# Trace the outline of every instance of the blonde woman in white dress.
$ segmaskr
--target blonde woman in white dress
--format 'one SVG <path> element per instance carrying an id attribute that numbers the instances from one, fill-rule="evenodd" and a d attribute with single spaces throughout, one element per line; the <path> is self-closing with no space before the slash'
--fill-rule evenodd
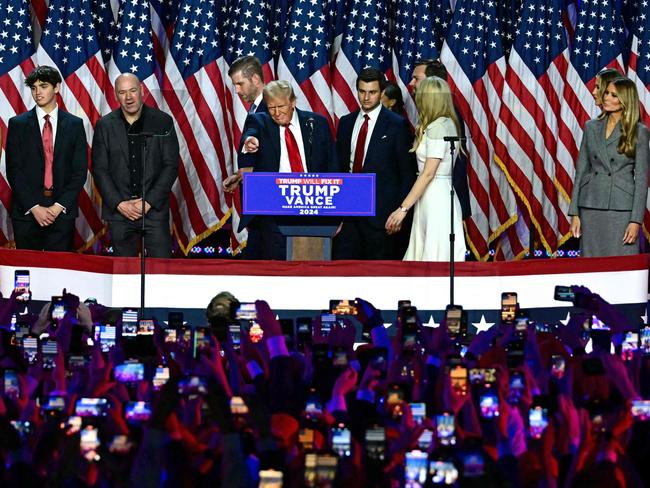
<path id="1" fill-rule="evenodd" d="M 416 153 L 419 175 L 411 190 L 402 203 L 389 217 L 386 224 L 387 233 L 398 232 L 409 209 L 414 206 L 414 213 L 408 249 L 404 257 L 404 261 L 448 261 L 450 250 L 449 242 L 450 224 L 450 192 L 452 180 L 451 144 L 442 139 L 447 136 L 457 136 L 459 126 L 449 87 L 446 81 L 434 76 L 424 79 L 418 87 L 415 98 L 419 119 L 412 150 Z M 458 198 L 454 195 L 454 226 L 456 236 L 454 254 L 454 261 L 464 261 L 466 248 L 463 228 L 461 207 Z"/>

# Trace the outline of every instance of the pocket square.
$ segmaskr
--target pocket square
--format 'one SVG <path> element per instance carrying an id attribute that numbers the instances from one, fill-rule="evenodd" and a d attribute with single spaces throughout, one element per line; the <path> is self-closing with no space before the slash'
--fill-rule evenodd
<path id="1" fill-rule="evenodd" d="M 386 134 L 382 136 L 381 139 L 382 140 L 383 140 L 387 139 L 387 135 Z"/>

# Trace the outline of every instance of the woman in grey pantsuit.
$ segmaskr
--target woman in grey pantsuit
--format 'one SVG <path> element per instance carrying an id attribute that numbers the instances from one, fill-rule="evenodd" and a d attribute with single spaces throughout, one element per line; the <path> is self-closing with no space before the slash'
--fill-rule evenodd
<path id="1" fill-rule="evenodd" d="M 649 139 L 647 127 L 639 122 L 639 101 L 635 84 L 627 78 L 618 78 L 609 83 L 602 97 L 603 113 L 597 118 L 586 123 L 577 164 L 569 213 L 571 220 L 571 232 L 574 237 L 581 237 L 582 256 L 605 256 L 635 254 L 639 252 L 638 239 L 645 209 L 648 189 L 648 173 Z"/>

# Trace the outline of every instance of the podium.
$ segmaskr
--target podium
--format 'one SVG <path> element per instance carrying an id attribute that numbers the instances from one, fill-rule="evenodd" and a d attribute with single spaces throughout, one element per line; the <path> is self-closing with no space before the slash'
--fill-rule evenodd
<path id="1" fill-rule="evenodd" d="M 322 238 L 322 260 L 331 260 L 332 240 L 342 217 L 366 217 L 375 215 L 375 173 L 350 174 L 346 173 L 275 173 L 249 172 L 244 174 L 242 210 L 245 217 L 264 216 L 275 217 L 277 226 L 282 234 L 287 237 L 287 261 L 292 261 L 297 246 L 302 238 Z"/>

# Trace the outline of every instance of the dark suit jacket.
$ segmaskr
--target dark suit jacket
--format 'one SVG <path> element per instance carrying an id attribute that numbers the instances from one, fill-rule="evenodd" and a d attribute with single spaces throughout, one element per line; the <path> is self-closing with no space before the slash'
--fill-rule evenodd
<path id="1" fill-rule="evenodd" d="M 36 108 L 10 119 L 8 125 L 6 149 L 7 178 L 12 190 L 12 218 L 22 220 L 33 219 L 31 215 L 24 215 L 28 210 L 38 204 L 50 206 L 50 202 L 44 202 L 43 189 L 45 166 L 42 138 L 36 113 Z M 57 126 L 54 145 L 53 170 L 54 187 L 53 200 L 66 208 L 66 214 L 61 214 L 59 218 L 72 219 L 78 215 L 78 195 L 86 180 L 88 167 L 87 154 L 87 143 L 82 120 L 64 111 L 59 108 Z"/>
<path id="2" fill-rule="evenodd" d="M 262 172 L 279 172 L 281 148 L 280 141 L 279 126 L 274 122 L 269 114 L 257 112 L 247 117 L 245 129 L 241 137 L 239 159 L 241 167 L 253 167 L 253 171 Z M 329 126 L 325 118 L 318 114 L 296 109 L 301 129 L 307 172 L 334 172 L 337 167 L 334 149 L 334 144 Z M 246 154 L 241 153 L 245 139 L 252 136 L 257 138 L 259 142 L 259 148 L 256 153 Z M 249 224 L 253 216 L 242 216 L 240 223 L 240 230 Z"/>
<path id="3" fill-rule="evenodd" d="M 406 120 L 402 117 L 382 107 L 369 142 L 364 161 L 363 173 L 376 173 L 376 216 L 369 218 L 372 225 L 378 228 L 384 228 L 387 218 L 402 202 L 410 190 L 416 178 L 417 168 L 415 154 L 409 151 L 412 145 L 413 139 Z M 338 127 L 336 148 L 341 172 L 350 172 L 351 139 L 354 125 L 359 112 L 358 110 L 341 118 Z"/>
<path id="4" fill-rule="evenodd" d="M 103 219 L 108 220 L 127 220 L 116 208 L 120 202 L 131 199 L 128 157 L 128 142 L 126 129 L 119 108 L 98 120 L 95 129 L 92 148 L 92 172 L 103 199 Z M 178 140 L 171 117 L 162 111 L 144 105 L 142 113 L 143 121 L 143 131 L 161 135 L 169 130 L 169 136 L 148 138 L 145 168 L 145 199 L 152 207 L 145 217 L 149 220 L 165 220 L 169 218 L 169 199 L 171 188 L 178 174 L 179 154 Z"/>

